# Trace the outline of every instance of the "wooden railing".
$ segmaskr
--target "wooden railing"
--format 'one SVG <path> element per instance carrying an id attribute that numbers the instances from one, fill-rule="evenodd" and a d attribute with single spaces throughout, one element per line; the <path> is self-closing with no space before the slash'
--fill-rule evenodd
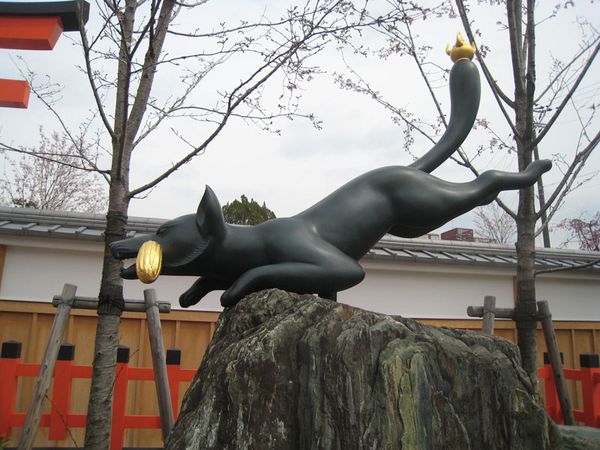
<path id="1" fill-rule="evenodd" d="M 73 380 L 79 378 L 92 378 L 92 367 L 73 364 L 75 348 L 72 344 L 62 344 L 54 372 L 50 412 L 41 416 L 40 427 L 49 428 L 48 437 L 53 440 L 62 440 L 68 437 L 71 429 L 85 427 L 86 415 L 71 413 L 70 408 Z M 139 368 L 129 367 L 130 349 L 125 346 L 119 346 L 117 354 L 116 375 L 112 413 L 111 450 L 117 450 L 123 447 L 125 429 L 161 429 L 161 424 L 159 415 L 126 415 L 128 385 L 129 381 L 154 381 L 154 372 L 152 368 Z M 0 436 L 9 439 L 12 427 L 23 427 L 26 414 L 14 410 L 19 377 L 37 377 L 41 365 L 20 362 L 21 343 L 16 341 L 3 342 L 0 358 Z M 573 411 L 576 420 L 587 426 L 600 428 L 600 360 L 597 354 L 586 353 L 580 355 L 580 369 L 564 369 L 566 378 L 580 383 L 583 399 L 583 409 Z M 168 372 L 169 388 L 171 393 L 173 416 L 177 418 L 179 411 L 179 383 L 191 381 L 195 374 L 195 370 L 180 368 L 181 351 L 177 349 L 169 349 L 166 356 Z M 551 418 L 558 423 L 563 423 L 550 364 L 546 363 L 538 372 L 539 378 L 544 384 L 546 410 Z"/>
<path id="2" fill-rule="evenodd" d="M 50 303 L 39 303 L 10 300 L 0 300 L 0 341 L 17 340 L 22 342 L 21 362 L 39 363 L 42 359 L 56 310 Z M 161 317 L 164 346 L 181 349 L 181 366 L 187 369 L 197 369 L 215 330 L 218 313 L 210 312 L 176 310 Z M 560 351 L 564 353 L 564 367 L 578 368 L 579 353 L 600 353 L 600 322 L 555 321 L 554 325 L 559 343 Z M 152 367 L 152 357 L 149 344 L 146 313 L 124 312 L 121 321 L 119 342 L 131 348 L 131 367 Z M 64 341 L 74 343 L 77 349 L 74 365 L 90 365 L 94 355 L 93 341 L 97 318 L 96 311 L 72 309 Z M 150 382 L 132 381 L 128 390 L 127 413 L 138 415 L 158 415 L 159 411 L 155 386 Z M 66 440 L 50 440 L 48 434 L 50 428 L 43 428 L 38 432 L 34 447 L 60 447 L 82 445 L 84 434 L 84 428 L 72 428 Z M 161 429 L 144 430 L 128 429 L 125 434 L 125 447 L 160 447 Z M 74 382 L 72 389 L 71 411 L 82 414 L 87 411 L 90 379 L 79 379 Z M 27 411 L 30 405 L 35 381 L 35 377 L 23 377 L 20 381 L 15 403 L 16 411 Z M 432 325 L 479 331 L 482 321 L 470 319 L 421 319 L 420 322 Z M 513 321 L 496 321 L 494 335 L 516 341 L 517 332 Z M 571 400 L 574 409 L 583 409 L 585 400 L 581 394 L 580 382 L 567 380 Z M 546 350 L 543 338 L 538 329 L 538 367 L 544 366 L 542 356 Z M 8 446 L 14 446 L 21 429 L 14 429 Z M 44 412 L 49 413 L 51 409 L 51 402 L 45 401 Z M 182 383 L 178 404 L 188 383 Z M 52 386 L 47 395 L 52 399 Z"/>
<path id="3" fill-rule="evenodd" d="M 72 428 L 85 428 L 86 414 L 74 414 L 70 410 L 73 380 L 79 378 L 88 379 L 92 377 L 92 367 L 73 364 L 75 348 L 72 344 L 63 344 L 60 349 L 54 372 L 50 412 L 42 415 L 39 423 L 40 427 L 49 429 L 48 436 L 50 440 L 61 440 L 66 439 Z M 123 448 L 125 429 L 161 429 L 161 421 L 159 415 L 127 415 L 127 397 L 129 381 L 154 381 L 154 372 L 152 368 L 139 368 L 129 367 L 130 348 L 125 346 L 119 346 L 117 353 L 116 375 L 112 411 L 111 450 L 117 450 Z M 40 364 L 23 363 L 20 359 L 21 353 L 21 343 L 16 341 L 3 342 L 0 357 L 0 436 L 7 440 L 10 436 L 12 427 L 23 427 L 27 414 L 15 411 L 15 403 L 20 377 L 37 377 L 40 369 Z M 180 368 L 181 351 L 177 349 L 168 349 L 166 357 L 168 378 L 173 416 L 177 417 L 179 410 L 179 383 L 191 381 L 195 374 L 195 370 Z"/>
<path id="4" fill-rule="evenodd" d="M 580 354 L 580 370 L 563 368 L 564 373 L 566 380 L 573 380 L 579 382 L 583 400 L 583 408 L 573 410 L 573 415 L 575 420 L 587 426 L 592 427 L 600 428 L 600 360 L 597 354 L 588 353 Z M 549 360 L 546 359 L 543 367 L 538 370 L 538 376 L 544 383 L 545 403 L 545 407 L 548 414 L 556 423 L 564 423 L 561 411 L 558 397 L 551 366 Z"/>

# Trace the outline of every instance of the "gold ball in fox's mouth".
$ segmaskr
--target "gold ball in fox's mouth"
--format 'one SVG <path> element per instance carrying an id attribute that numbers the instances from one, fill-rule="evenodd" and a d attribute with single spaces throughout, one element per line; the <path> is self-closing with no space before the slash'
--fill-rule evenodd
<path id="1" fill-rule="evenodd" d="M 158 242 L 149 240 L 145 242 L 139 249 L 136 261 L 136 273 L 139 280 L 147 284 L 154 282 L 159 277 L 162 265 L 162 250 L 160 245 Z"/>

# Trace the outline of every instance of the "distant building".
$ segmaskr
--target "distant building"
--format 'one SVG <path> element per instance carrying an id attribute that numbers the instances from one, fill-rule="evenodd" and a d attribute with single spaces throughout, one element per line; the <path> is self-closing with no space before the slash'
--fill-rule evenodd
<path id="1" fill-rule="evenodd" d="M 472 229 L 464 228 L 455 228 L 448 231 L 441 233 L 441 240 L 461 241 L 474 242 L 474 234 Z"/>

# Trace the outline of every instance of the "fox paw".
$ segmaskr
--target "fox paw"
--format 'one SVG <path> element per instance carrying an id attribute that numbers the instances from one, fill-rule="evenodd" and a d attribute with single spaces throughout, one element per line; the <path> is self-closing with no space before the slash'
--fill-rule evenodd
<path id="1" fill-rule="evenodd" d="M 225 291 L 221 296 L 220 301 L 222 306 L 226 308 L 235 306 L 241 299 L 241 297 L 240 297 L 233 292 L 232 293 L 233 288 L 230 288 Z"/>
<path id="2" fill-rule="evenodd" d="M 181 307 L 186 308 L 195 304 L 199 302 L 201 299 L 196 296 L 188 291 L 185 291 L 179 298 L 179 303 Z"/>

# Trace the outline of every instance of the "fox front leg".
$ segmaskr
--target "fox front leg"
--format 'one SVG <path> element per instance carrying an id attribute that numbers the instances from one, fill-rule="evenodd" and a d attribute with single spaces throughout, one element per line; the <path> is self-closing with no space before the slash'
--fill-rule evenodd
<path id="1" fill-rule="evenodd" d="M 359 283 L 365 276 L 364 270 L 356 261 L 344 255 L 343 259 L 339 259 L 336 264 L 327 264 L 323 265 L 293 262 L 268 265 L 252 269 L 240 276 L 221 297 L 221 304 L 225 307 L 235 306 L 244 296 L 259 290 L 271 288 L 278 288 L 302 294 L 322 292 L 340 291 L 351 287 Z"/>
<path id="2" fill-rule="evenodd" d="M 214 290 L 218 290 L 227 289 L 231 286 L 231 282 L 208 277 L 200 277 L 191 287 L 180 296 L 179 302 L 182 307 L 186 308 L 199 302 L 205 295 Z"/>

